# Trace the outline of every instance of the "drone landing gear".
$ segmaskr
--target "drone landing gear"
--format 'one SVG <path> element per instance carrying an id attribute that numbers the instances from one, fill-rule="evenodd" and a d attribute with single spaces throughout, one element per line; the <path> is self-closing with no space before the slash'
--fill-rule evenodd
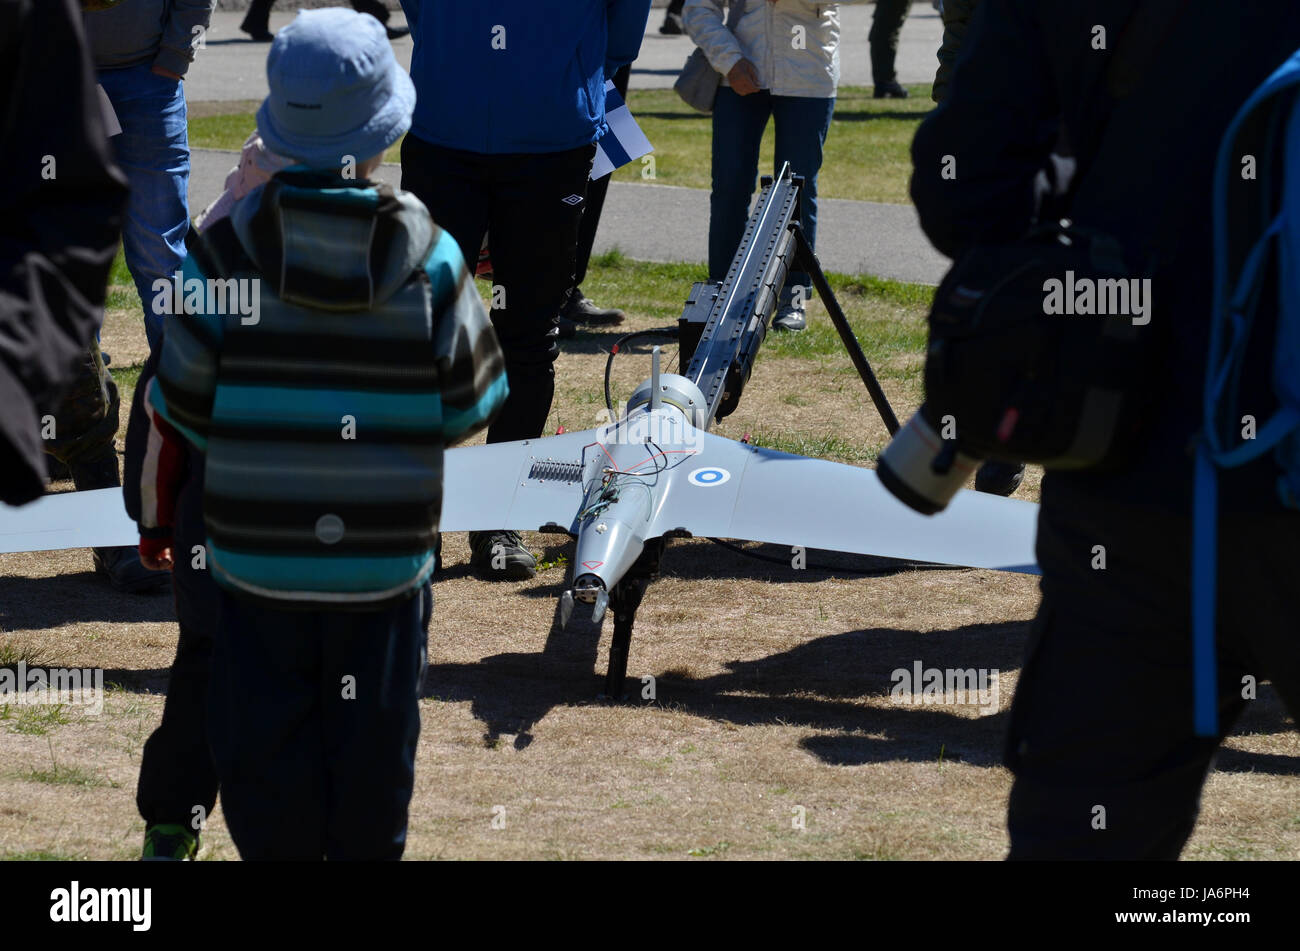
<path id="1" fill-rule="evenodd" d="M 599 699 L 616 702 L 626 699 L 625 686 L 631 639 L 636 614 L 649 584 L 657 575 L 665 541 L 661 538 L 647 543 L 641 555 L 621 580 L 610 592 L 610 606 L 615 620 L 604 691 Z"/>

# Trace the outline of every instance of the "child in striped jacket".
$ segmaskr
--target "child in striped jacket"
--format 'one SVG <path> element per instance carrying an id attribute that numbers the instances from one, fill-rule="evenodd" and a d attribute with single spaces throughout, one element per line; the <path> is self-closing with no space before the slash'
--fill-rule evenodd
<path id="1" fill-rule="evenodd" d="M 377 21 L 342 9 L 304 12 L 277 36 L 268 60 L 269 95 L 258 115 L 259 133 L 269 148 L 298 162 L 248 194 L 192 241 L 183 270 L 154 303 L 170 311 L 158 371 L 143 397 L 152 425 L 141 473 L 141 553 L 147 564 L 172 564 L 170 532 L 182 439 L 203 454 L 205 563 L 222 593 L 209 696 L 209 730 L 228 827 L 244 859 L 400 858 L 404 844 L 419 722 L 417 694 L 424 669 L 445 447 L 487 426 L 508 392 L 501 351 L 456 241 L 436 226 L 417 198 L 368 181 L 386 149 L 408 128 L 415 94 Z"/>

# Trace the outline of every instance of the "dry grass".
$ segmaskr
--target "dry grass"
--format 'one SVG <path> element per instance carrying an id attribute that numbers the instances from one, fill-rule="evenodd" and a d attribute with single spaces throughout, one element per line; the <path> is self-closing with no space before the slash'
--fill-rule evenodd
<path id="1" fill-rule="evenodd" d="M 702 540 L 672 543 L 641 611 L 629 669 L 632 700 L 615 706 L 598 702 L 612 625 L 596 631 L 580 611 L 567 633 L 554 628 L 555 599 L 565 583 L 563 566 L 549 567 L 532 582 L 486 585 L 468 576 L 465 536 L 447 536 L 447 575 L 437 584 L 408 858 L 672 858 L 997 859 L 1006 851 L 1004 817 L 1010 777 L 999 761 L 1002 735 L 1037 594 L 1033 578 L 951 569 L 855 577 L 871 560 L 814 551 L 804 572 L 750 559 Z M 142 832 L 133 799 L 141 746 L 158 721 L 175 640 L 170 599 L 117 596 L 92 577 L 88 552 L 0 556 L 0 645 L 55 664 L 104 667 L 112 688 L 99 718 L 72 711 L 21 724 L 22 711 L 0 712 L 0 856 L 131 858 Z M 1265 687 L 1206 787 L 1202 817 L 1186 855 L 1193 858 L 1294 858 L 1300 855 L 1296 769 L 1300 743 L 1271 691 Z M 825 445 L 849 462 L 874 457 L 886 436 L 845 356 L 831 351 L 797 355 L 801 343 L 774 341 L 761 359 L 739 411 L 720 428 L 724 434 L 760 433 Z M 919 327 L 924 307 L 881 292 L 847 292 L 844 301 L 901 417 L 919 401 L 918 357 L 887 346 L 886 324 L 905 336 Z M 669 324 L 689 286 L 690 268 L 631 265 L 614 256 L 598 262 L 585 288 L 591 297 L 630 309 L 629 329 Z M 927 666 L 1000 669 L 1000 711 L 985 717 L 969 706 L 902 706 L 890 702 L 891 671 L 920 660 Z M 605 352 L 616 334 L 582 334 L 561 357 L 554 420 L 574 429 L 596 422 Z M 103 336 L 124 383 L 144 350 L 136 312 L 117 307 Z M 616 360 L 616 391 L 625 396 L 649 368 L 640 350 Z M 218 809 L 204 837 L 204 859 L 236 858 Z M 528 540 L 549 563 L 572 550 L 564 539 L 533 534 Z M 644 676 L 654 677 L 655 701 L 640 699 Z M 1036 477 L 1020 493 L 1036 497 Z"/>

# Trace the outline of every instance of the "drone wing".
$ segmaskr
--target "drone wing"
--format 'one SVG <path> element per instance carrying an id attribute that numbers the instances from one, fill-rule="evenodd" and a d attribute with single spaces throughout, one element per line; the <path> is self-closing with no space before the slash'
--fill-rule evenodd
<path id="1" fill-rule="evenodd" d="M 0 504 L 0 553 L 8 553 L 126 545 L 135 546 L 139 541 L 137 526 L 126 514 L 120 487 L 47 495 L 21 507 L 12 507 Z"/>
<path id="2" fill-rule="evenodd" d="M 450 449 L 444 456 L 443 510 L 439 528 L 449 532 L 501 529 L 567 531 L 576 533 L 578 512 L 583 498 L 582 473 L 600 450 L 597 441 L 601 430 L 586 430 L 537 439 Z"/>
<path id="3" fill-rule="evenodd" d="M 1032 573 L 1037 573 L 1034 545 L 1038 505 L 969 491 L 959 492 L 945 511 L 933 516 L 919 515 L 895 499 L 880 483 L 875 471 L 751 446 L 701 432 L 700 451 L 684 462 L 665 495 L 648 538 L 678 528 L 694 535 L 722 537 L 929 562 Z"/>

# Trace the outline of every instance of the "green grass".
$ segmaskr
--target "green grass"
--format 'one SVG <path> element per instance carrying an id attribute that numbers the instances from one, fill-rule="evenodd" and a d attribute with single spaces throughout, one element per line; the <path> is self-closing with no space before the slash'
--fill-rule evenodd
<path id="1" fill-rule="evenodd" d="M 19 663 L 24 663 L 27 668 L 57 666 L 53 657 L 43 649 L 30 647 L 24 644 L 7 641 L 0 641 L 0 669 L 16 670 Z"/>
<path id="2" fill-rule="evenodd" d="M 868 447 L 836 435 L 808 433 L 795 431 L 780 431 L 759 430 L 751 433 L 750 444 L 791 454 L 817 458 L 830 458 L 850 464 L 874 463 L 879 451 L 879 447 Z"/>
<path id="3" fill-rule="evenodd" d="M 86 788 L 101 787 L 117 787 L 116 783 L 111 782 L 92 771 L 77 767 L 57 766 L 51 769 L 41 770 L 31 770 L 21 776 L 28 781 L 55 785 L 68 785 Z"/>
<path id="4" fill-rule="evenodd" d="M 193 116 L 188 121 L 189 143 L 192 148 L 201 148 L 231 150 L 240 150 L 248 136 L 256 128 L 256 113 L 251 111 L 242 111 L 233 113 Z M 394 163 L 400 162 L 400 139 L 385 152 L 384 161 Z M 370 156 L 357 156 L 357 160 L 364 160 Z"/>
<path id="5" fill-rule="evenodd" d="M 908 204 L 908 183 L 911 172 L 909 147 L 919 121 L 933 108 L 927 84 L 909 86 L 912 97 L 905 100 L 872 100 L 870 87 L 841 86 L 826 143 L 818 193 L 823 197 Z M 640 182 L 709 189 L 711 181 L 712 119 L 691 109 L 670 89 L 633 89 L 628 96 L 629 106 L 654 147 L 653 167 L 638 160 L 613 173 L 615 181 Z M 254 112 L 237 103 L 238 113 L 193 115 L 188 122 L 191 147 L 238 150 L 256 124 Z M 770 122 L 760 149 L 759 172 L 772 170 L 775 130 Z M 385 162 L 400 162 L 400 140 L 385 153 Z"/>
<path id="6" fill-rule="evenodd" d="M 31 850 L 33 851 L 9 852 L 0 855 L 0 861 L 85 861 L 85 856 L 76 856 L 44 850 Z"/>
<path id="7" fill-rule="evenodd" d="M 868 87 L 841 87 L 827 138 L 819 181 L 819 196 L 826 197 L 908 204 L 908 183 L 911 171 L 909 147 L 919 121 L 934 108 L 926 85 L 909 86 L 912 97 L 906 100 L 874 100 Z M 712 119 L 689 108 L 671 89 L 631 90 L 628 99 L 630 109 L 654 147 L 653 179 L 645 177 L 649 168 L 638 160 L 613 173 L 615 181 L 644 182 L 708 189 L 711 182 Z M 772 171 L 775 135 L 773 123 L 769 123 L 760 148 L 759 174 Z"/>
<path id="8" fill-rule="evenodd" d="M 63 704 L 58 704 L 43 706 L 33 706 L 6 704 L 0 706 L 0 721 L 8 721 L 9 732 L 23 735 L 40 736 L 48 734 L 53 727 L 69 724 L 73 720 L 65 713 Z"/>

